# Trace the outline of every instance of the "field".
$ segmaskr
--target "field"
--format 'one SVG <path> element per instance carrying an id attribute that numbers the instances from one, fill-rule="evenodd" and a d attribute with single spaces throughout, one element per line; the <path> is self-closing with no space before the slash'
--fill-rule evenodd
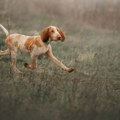
<path id="1" fill-rule="evenodd" d="M 60 27 L 66 32 L 66 41 L 63 43 L 59 42 L 57 43 L 52 42 L 53 51 L 55 56 L 68 66 L 75 68 L 75 71 L 72 73 L 68 73 L 64 71 L 60 68 L 54 64 L 45 56 L 40 56 L 38 59 L 38 68 L 35 70 L 28 70 L 23 67 L 25 61 L 30 61 L 29 56 L 20 52 L 17 63 L 18 67 L 23 73 L 22 75 L 16 74 L 11 70 L 10 65 L 10 57 L 8 56 L 0 58 L 0 119 L 3 120 L 67 120 L 119 120 L 120 118 L 120 59 L 120 36 L 119 32 L 105 29 L 98 29 L 94 27 L 90 26 L 71 26 L 64 23 L 64 26 Z M 11 32 L 17 31 L 17 32 L 31 35 L 38 34 L 41 29 L 46 25 L 53 24 L 61 26 L 60 25 L 60 20 L 54 18 L 49 18 L 53 22 L 49 22 L 43 17 L 28 22 L 28 24 L 21 24 L 17 23 L 12 25 Z M 0 48 L 5 50 L 5 44 L 4 42 L 5 36 L 3 32 L 1 32 L 0 39 Z M 33 27 L 32 24 L 38 23 L 39 19 L 43 19 L 44 24 Z"/>

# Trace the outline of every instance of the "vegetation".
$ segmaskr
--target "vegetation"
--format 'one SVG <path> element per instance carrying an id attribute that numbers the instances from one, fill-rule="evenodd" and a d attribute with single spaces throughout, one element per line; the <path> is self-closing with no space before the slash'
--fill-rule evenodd
<path id="1" fill-rule="evenodd" d="M 86 23 L 79 25 L 71 21 L 67 21 L 64 17 L 57 17 L 55 13 L 52 15 L 40 13 L 40 16 L 31 14 L 25 18 L 20 17 L 16 18 L 16 15 L 12 15 L 15 17 L 0 16 L 1 24 L 5 25 L 9 30 L 12 33 L 16 32 L 24 34 L 33 35 L 38 35 L 42 28 L 51 24 L 58 26 L 64 30 L 66 34 L 66 40 L 64 43 L 58 42 L 52 42 L 53 52 L 55 56 L 68 66 L 74 67 L 75 71 L 72 73 L 68 73 L 64 71 L 60 68 L 54 64 L 45 56 L 40 56 L 38 59 L 38 68 L 35 70 L 29 70 L 23 67 L 24 62 L 30 62 L 29 56 L 23 53 L 19 53 L 17 63 L 18 67 L 23 73 L 22 75 L 16 74 L 11 70 L 10 65 L 10 56 L 0 57 L 0 120 L 119 120 L 120 118 L 120 56 L 120 35 L 117 27 L 112 28 L 107 25 L 106 29 L 101 28 L 98 24 L 94 26 Z M 5 36 L 1 29 L 0 34 L 0 49 L 5 49 L 5 45 L 4 40 Z"/>

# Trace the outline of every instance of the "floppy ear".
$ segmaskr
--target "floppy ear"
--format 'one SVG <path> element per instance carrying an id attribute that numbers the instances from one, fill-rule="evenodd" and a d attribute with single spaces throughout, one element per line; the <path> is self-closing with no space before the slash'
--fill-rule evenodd
<path id="1" fill-rule="evenodd" d="M 47 42 L 49 39 L 49 27 L 46 27 L 45 30 L 44 28 L 40 34 L 41 38 L 43 42 Z"/>
<path id="2" fill-rule="evenodd" d="M 60 30 L 57 26 L 57 30 L 61 36 L 62 37 L 62 41 L 66 40 L 65 39 L 65 34 L 61 31 L 63 30 Z"/>

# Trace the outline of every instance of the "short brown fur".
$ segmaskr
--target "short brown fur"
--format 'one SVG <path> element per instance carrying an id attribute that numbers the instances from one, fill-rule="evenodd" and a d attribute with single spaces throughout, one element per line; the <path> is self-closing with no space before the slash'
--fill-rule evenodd
<path id="1" fill-rule="evenodd" d="M 17 52 L 20 48 L 21 51 L 28 52 L 30 55 L 32 60 L 31 64 L 26 63 L 23 65 L 27 68 L 31 69 L 35 69 L 37 66 L 37 57 L 44 54 L 48 56 L 52 61 L 64 70 L 70 72 L 72 72 L 74 69 L 66 66 L 55 57 L 52 52 L 52 48 L 49 41 L 51 40 L 54 41 L 59 41 L 59 40 L 63 41 L 65 40 L 65 36 L 63 32 L 58 28 L 55 26 L 51 26 L 47 27 L 41 31 L 40 36 L 29 36 L 18 34 L 9 34 L 9 33 L 0 23 L 0 26 L 3 30 L 5 33 L 7 37 L 6 39 L 6 43 L 7 49 L 3 51 L 0 51 L 0 56 L 11 55 L 11 66 L 15 72 L 20 73 L 22 72 L 18 70 L 16 64 L 17 56 Z M 47 42 L 49 43 L 46 43 Z"/>
<path id="2" fill-rule="evenodd" d="M 47 42 L 49 39 L 49 27 L 46 27 L 45 30 L 44 28 L 40 34 L 41 38 L 43 41 L 43 42 Z"/>
<path id="3" fill-rule="evenodd" d="M 6 46 L 9 48 L 11 48 L 11 45 L 12 41 L 9 36 L 7 37 L 5 43 L 6 41 Z"/>
<path id="4" fill-rule="evenodd" d="M 60 34 L 62 38 L 62 41 L 66 40 L 65 39 L 65 34 L 60 30 L 61 29 L 57 27 L 57 30 Z"/>
<path id="5" fill-rule="evenodd" d="M 26 49 L 30 51 L 29 52 L 32 50 L 32 46 L 34 43 L 34 37 L 31 37 L 27 39 L 24 46 L 25 46 Z"/>
<path id="6" fill-rule="evenodd" d="M 41 41 L 40 37 L 36 37 L 38 38 L 35 38 L 34 43 L 37 47 L 41 47 L 40 39 Z"/>

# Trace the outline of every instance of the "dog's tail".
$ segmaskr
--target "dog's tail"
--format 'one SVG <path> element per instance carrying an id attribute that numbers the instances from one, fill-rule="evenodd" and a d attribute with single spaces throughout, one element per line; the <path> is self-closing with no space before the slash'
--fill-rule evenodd
<path id="1" fill-rule="evenodd" d="M 5 33 L 7 37 L 9 34 L 8 30 L 2 25 L 0 23 L 0 26 Z"/>

